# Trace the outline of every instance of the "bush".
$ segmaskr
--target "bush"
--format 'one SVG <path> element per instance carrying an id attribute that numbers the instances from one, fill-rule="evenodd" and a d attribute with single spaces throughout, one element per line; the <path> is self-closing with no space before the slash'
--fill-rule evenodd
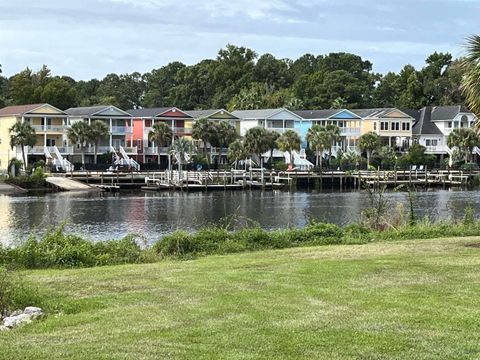
<path id="1" fill-rule="evenodd" d="M 26 189 L 31 189 L 45 187 L 46 185 L 45 179 L 47 179 L 42 167 L 37 167 L 31 175 L 24 175 L 12 177 L 7 178 L 5 182 Z"/>
<path id="2" fill-rule="evenodd" d="M 33 285 L 26 282 L 17 274 L 0 267 L 0 315 L 5 315 L 10 311 L 24 308 L 28 306 L 41 306 L 43 302 L 42 297 L 37 289 Z"/>
<path id="3" fill-rule="evenodd" d="M 155 252 L 163 256 L 172 256 L 181 257 L 187 254 L 194 253 L 195 249 L 191 236 L 188 232 L 184 231 L 176 231 L 172 233 L 165 236 L 160 240 L 156 242 L 153 246 Z"/>
<path id="4" fill-rule="evenodd" d="M 100 241 L 94 244 L 93 249 L 94 255 L 96 259 L 96 265 L 112 265 L 134 263 L 138 263 L 142 261 L 142 248 L 137 244 L 135 235 L 130 234 L 119 240 Z"/>

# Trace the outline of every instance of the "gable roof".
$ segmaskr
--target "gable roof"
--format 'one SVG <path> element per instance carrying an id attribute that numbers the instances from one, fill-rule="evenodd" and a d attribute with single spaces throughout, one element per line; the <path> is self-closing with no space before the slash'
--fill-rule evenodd
<path id="1" fill-rule="evenodd" d="M 98 105 L 94 106 L 82 107 L 70 108 L 68 109 L 64 112 L 71 116 L 93 116 L 110 109 L 113 109 L 128 116 L 131 116 L 131 114 L 114 106 L 110 105 Z"/>
<path id="2" fill-rule="evenodd" d="M 326 119 L 340 112 L 340 110 L 334 109 L 325 109 L 321 110 L 304 110 L 294 111 L 295 114 L 303 118 L 304 119 Z"/>
<path id="3" fill-rule="evenodd" d="M 0 116 L 4 117 L 9 116 L 14 116 L 26 114 L 36 109 L 40 108 L 44 106 L 49 106 L 57 110 L 61 113 L 65 113 L 64 112 L 46 103 L 42 103 L 38 104 L 34 104 L 20 105 L 8 106 L 1 109 L 0 110 Z"/>
<path id="4" fill-rule="evenodd" d="M 272 117 L 284 111 L 289 113 L 300 120 L 303 120 L 300 116 L 293 112 L 285 108 L 278 108 L 274 109 L 266 109 L 244 110 L 236 110 L 232 112 L 232 115 L 242 119 L 267 119 Z"/>
<path id="5" fill-rule="evenodd" d="M 184 112 L 196 119 L 213 116 L 214 115 L 218 113 L 223 112 L 231 116 L 236 117 L 235 115 L 234 115 L 230 112 L 224 109 L 209 109 L 205 110 L 189 110 Z"/>
<path id="6" fill-rule="evenodd" d="M 440 130 L 435 124 L 431 122 L 432 118 L 432 107 L 423 107 L 419 112 L 419 119 L 415 123 L 412 128 L 412 135 L 423 135 L 425 134 L 430 135 L 444 135 Z"/>
<path id="7" fill-rule="evenodd" d="M 161 115 L 166 113 L 170 111 L 178 111 L 179 116 L 167 116 L 173 118 L 190 118 L 190 115 L 175 107 L 156 107 L 154 108 L 149 108 L 131 109 L 127 111 L 135 118 L 152 118 L 161 117 Z"/>
<path id="8" fill-rule="evenodd" d="M 449 120 L 454 118 L 460 113 L 471 113 L 468 109 L 463 106 L 459 105 L 454 105 L 452 106 L 437 106 L 432 109 L 432 120 Z"/>
<path id="9" fill-rule="evenodd" d="M 387 117 L 387 115 L 393 112 L 399 112 L 411 117 L 411 115 L 397 108 L 372 108 L 370 109 L 357 109 L 349 110 L 352 112 L 362 118 L 380 118 Z"/>

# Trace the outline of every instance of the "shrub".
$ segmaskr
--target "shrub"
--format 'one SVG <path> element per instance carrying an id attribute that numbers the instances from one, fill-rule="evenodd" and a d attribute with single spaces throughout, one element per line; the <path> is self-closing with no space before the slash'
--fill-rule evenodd
<path id="1" fill-rule="evenodd" d="M 155 252 L 163 256 L 174 256 L 181 257 L 187 254 L 193 253 L 195 249 L 191 236 L 188 232 L 184 231 L 176 231 L 165 236 L 160 240 L 156 242 L 153 246 Z"/>
<path id="2" fill-rule="evenodd" d="M 25 282 L 25 280 L 17 274 L 0 267 L 0 315 L 5 315 L 7 312 L 19 309 L 23 309 L 27 306 L 42 306 L 43 301 L 39 291 L 32 284 Z"/>
<path id="3" fill-rule="evenodd" d="M 344 243 L 349 244 L 362 244 L 366 243 L 370 241 L 372 236 L 370 229 L 360 224 L 350 224 L 344 228 Z"/>
<path id="4" fill-rule="evenodd" d="M 317 245 L 338 244 L 342 243 L 342 241 L 344 234 L 343 230 L 338 226 L 334 224 L 322 223 L 318 223 L 307 226 L 305 230 L 307 234 L 308 240 L 309 245 Z"/>
<path id="5" fill-rule="evenodd" d="M 137 263 L 141 262 L 142 256 L 142 250 L 138 244 L 137 244 L 135 235 L 131 234 L 119 240 L 102 241 L 95 243 L 93 249 L 96 260 L 96 265 L 109 265 L 133 263 Z"/>

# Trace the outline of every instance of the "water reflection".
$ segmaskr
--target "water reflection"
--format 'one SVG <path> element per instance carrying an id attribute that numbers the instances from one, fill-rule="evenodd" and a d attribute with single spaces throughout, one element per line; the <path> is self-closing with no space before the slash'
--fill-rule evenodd
<path id="1" fill-rule="evenodd" d="M 143 234 L 148 240 L 157 239 L 167 232 L 177 229 L 193 230 L 232 214 L 255 220 L 264 228 L 271 229 L 292 226 L 300 227 L 305 225 L 309 218 L 345 225 L 359 219 L 362 209 L 369 206 L 368 194 L 361 192 L 337 193 L 244 191 L 246 192 L 175 193 L 100 194 L 66 193 L 51 194 L 44 196 L 0 196 L 0 235 L 3 243 L 10 243 L 24 239 L 32 230 L 43 232 L 50 226 L 66 222 L 69 231 L 81 234 L 95 240 L 118 238 L 129 233 Z M 417 193 L 415 207 L 417 216 L 422 217 L 426 215 L 434 219 L 462 218 L 466 206 L 470 204 L 479 215 L 480 211 L 480 191 L 432 191 Z M 399 201 L 407 209 L 408 197 L 406 193 L 386 193 L 386 197 L 391 203 L 392 210 Z"/>

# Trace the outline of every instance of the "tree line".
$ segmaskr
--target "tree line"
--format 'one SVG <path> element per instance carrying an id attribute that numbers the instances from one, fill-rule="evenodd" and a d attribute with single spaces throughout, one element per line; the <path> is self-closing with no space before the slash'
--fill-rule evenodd
<path id="1" fill-rule="evenodd" d="M 196 64 L 188 66 L 180 62 L 173 62 L 147 73 L 109 74 L 102 79 L 76 80 L 69 76 L 53 76 L 46 65 L 36 71 L 28 68 L 8 78 L 2 75 L 0 66 L 0 106 L 46 102 L 62 109 L 100 104 L 111 104 L 124 109 L 143 107 L 166 107 L 175 106 L 184 109 L 226 108 L 230 110 L 284 107 L 292 109 L 355 108 L 386 107 L 411 108 L 440 105 L 463 104 L 464 100 L 461 89 L 461 83 L 464 72 L 461 59 L 454 59 L 450 53 L 434 53 L 427 57 L 424 68 L 416 69 L 411 65 L 406 65 L 397 73 L 380 74 L 373 71 L 371 62 L 351 53 L 332 53 L 325 55 L 306 54 L 294 60 L 277 58 L 270 54 L 259 55 L 251 49 L 230 45 L 219 51 L 216 58 L 203 60 Z"/>

